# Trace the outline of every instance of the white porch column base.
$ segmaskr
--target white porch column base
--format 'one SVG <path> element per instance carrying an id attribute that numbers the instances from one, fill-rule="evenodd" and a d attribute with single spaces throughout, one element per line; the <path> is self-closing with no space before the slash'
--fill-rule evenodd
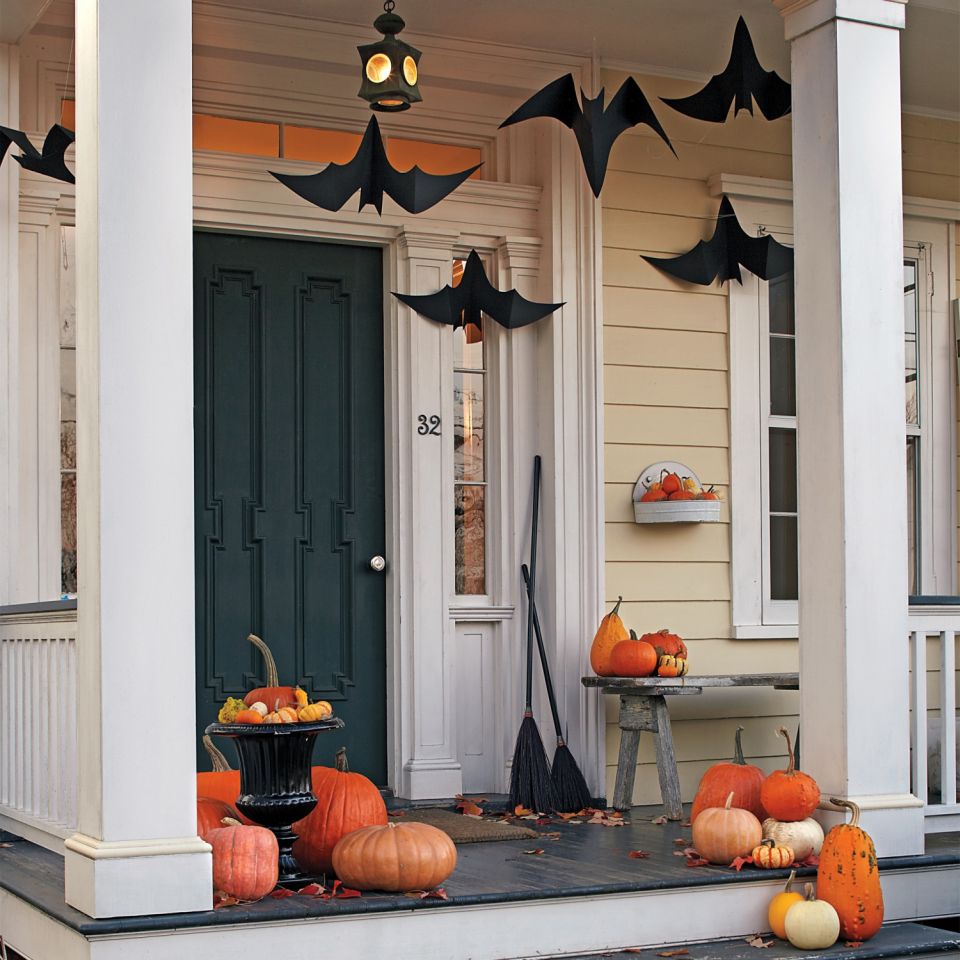
<path id="1" fill-rule="evenodd" d="M 446 798 L 454 797 L 463 791 L 461 764 L 455 758 L 442 760 L 410 760 L 404 766 L 404 785 L 402 797 L 412 800 Z"/>
<path id="2" fill-rule="evenodd" d="M 196 836 L 161 840 L 107 842 L 81 834 L 76 834 L 65 841 L 66 900 L 74 907 L 93 917 L 109 917 L 193 911 L 201 903 L 210 898 L 210 846 Z"/>
<path id="3" fill-rule="evenodd" d="M 905 0 L 773 0 L 783 14 L 791 46 L 797 360 L 800 682 L 802 756 L 805 769 L 817 779 L 824 797 L 861 798 L 863 827 L 874 836 L 879 857 L 923 852 L 922 808 L 910 794 L 909 693 L 907 679 L 907 528 L 904 373 L 902 195 L 900 119 L 899 46 Z"/>

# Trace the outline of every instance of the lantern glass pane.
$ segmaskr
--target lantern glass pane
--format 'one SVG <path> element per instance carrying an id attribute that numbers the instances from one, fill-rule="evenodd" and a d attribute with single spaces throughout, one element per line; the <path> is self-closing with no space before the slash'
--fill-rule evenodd
<path id="1" fill-rule="evenodd" d="M 406 56 L 403 61 L 403 74 L 407 83 L 412 86 L 416 85 L 418 77 L 417 65 L 412 57 Z"/>
<path id="2" fill-rule="evenodd" d="M 374 83 L 381 83 L 388 79 L 390 75 L 392 67 L 391 61 L 387 55 L 382 53 L 377 53 L 367 61 L 366 70 L 366 74 L 370 81 Z"/>

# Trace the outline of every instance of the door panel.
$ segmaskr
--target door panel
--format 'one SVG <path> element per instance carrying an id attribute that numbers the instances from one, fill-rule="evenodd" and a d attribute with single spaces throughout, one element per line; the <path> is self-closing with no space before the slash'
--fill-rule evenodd
<path id="1" fill-rule="evenodd" d="M 383 575 L 369 569 L 369 558 L 384 551 L 384 490 L 382 262 L 380 249 L 200 233 L 195 238 L 197 681 L 199 730 L 212 720 L 226 696 L 239 696 L 265 679 L 259 656 L 245 638 L 250 631 L 261 635 L 275 652 L 281 683 L 298 682 L 314 698 L 328 699 L 347 725 L 342 734 L 319 737 L 314 761 L 331 764 L 336 747 L 347 745 L 352 765 L 383 785 L 386 779 L 385 584 Z"/>

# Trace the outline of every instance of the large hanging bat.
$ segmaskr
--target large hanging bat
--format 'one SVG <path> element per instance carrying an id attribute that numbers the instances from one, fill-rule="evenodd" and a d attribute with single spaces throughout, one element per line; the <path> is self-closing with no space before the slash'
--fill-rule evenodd
<path id="1" fill-rule="evenodd" d="M 500 124 L 500 128 L 535 117 L 553 117 L 574 131 L 581 153 L 586 174 L 595 196 L 599 197 L 605 176 L 610 151 L 617 138 L 626 130 L 638 124 L 645 124 L 655 131 L 676 156 L 675 150 L 639 86 L 631 76 L 626 79 L 605 110 L 604 105 L 605 92 L 602 88 L 596 98 L 588 99 L 581 89 L 583 107 L 578 101 L 573 75 L 567 74 L 552 82 L 535 94 Z"/>
<path id="2" fill-rule="evenodd" d="M 67 167 L 64 160 L 65 152 L 75 140 L 75 133 L 56 123 L 48 131 L 41 151 L 37 149 L 22 131 L 0 126 L 0 164 L 10 145 L 14 144 L 20 148 L 22 154 L 15 158 L 24 168 L 45 176 L 60 180 L 71 184 L 75 183 L 75 177 Z"/>
<path id="3" fill-rule="evenodd" d="M 450 194 L 481 165 L 449 175 L 433 175 L 425 173 L 417 165 L 405 173 L 397 170 L 389 163 L 376 117 L 371 117 L 357 152 L 346 164 L 331 163 L 323 170 L 313 175 L 293 175 L 271 172 L 275 178 L 309 202 L 331 211 L 338 211 L 355 192 L 360 191 L 359 209 L 370 203 L 381 213 L 384 192 L 408 212 L 417 214 L 431 207 Z"/>
<path id="4" fill-rule="evenodd" d="M 506 328 L 515 328 L 530 324 L 560 308 L 564 303 L 540 303 L 527 300 L 514 290 L 500 291 L 491 284 L 486 276 L 481 259 L 473 249 L 468 257 L 461 281 L 456 287 L 448 285 L 432 295 L 409 295 L 392 293 L 401 301 L 429 319 L 455 327 L 475 324 L 479 326 L 482 311 Z"/>
<path id="5" fill-rule="evenodd" d="M 741 264 L 761 279 L 768 280 L 789 272 L 793 267 L 793 250 L 779 243 L 771 236 L 751 237 L 741 228 L 729 199 L 723 195 L 714 233 L 709 241 L 701 241 L 691 250 L 675 258 L 656 258 L 644 256 L 645 260 L 664 272 L 679 279 L 708 286 L 717 278 L 722 282 L 732 279 L 742 283 L 740 268 Z"/>
<path id="6" fill-rule="evenodd" d="M 660 98 L 666 103 L 678 111 L 696 119 L 719 123 L 725 122 L 732 102 L 734 103 L 734 116 L 743 108 L 752 114 L 752 96 L 766 120 L 776 120 L 791 111 L 791 87 L 773 71 L 765 71 L 759 62 L 746 23 L 741 15 L 737 22 L 730 59 L 723 72 L 713 77 L 701 91 L 688 97 L 675 99 Z"/>

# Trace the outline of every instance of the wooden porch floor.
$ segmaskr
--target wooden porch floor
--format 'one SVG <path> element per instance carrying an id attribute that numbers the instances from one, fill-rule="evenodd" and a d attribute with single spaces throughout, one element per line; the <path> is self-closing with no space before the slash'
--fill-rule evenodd
<path id="1" fill-rule="evenodd" d="M 741 872 L 714 866 L 687 867 L 682 851 L 689 842 L 690 828 L 678 822 L 655 823 L 660 807 L 636 807 L 619 827 L 580 823 L 517 821 L 539 832 L 540 838 L 459 845 L 457 870 L 443 886 L 448 899 L 413 900 L 405 896 L 367 893 L 358 898 L 326 900 L 299 895 L 231 906 L 207 912 L 94 920 L 68 906 L 63 899 L 63 859 L 26 841 L 18 841 L 0 851 L 0 886 L 86 936 L 102 936 L 116 933 L 271 921 L 417 910 L 440 910 L 453 907 L 653 891 L 747 884 L 787 877 L 788 870 L 761 871 L 747 865 Z M 960 834 L 930 835 L 924 856 L 881 860 L 881 870 L 951 866 L 960 865 Z M 799 868 L 798 877 L 815 876 L 815 867 Z M 631 857 L 631 851 L 643 851 L 647 857 Z"/>

